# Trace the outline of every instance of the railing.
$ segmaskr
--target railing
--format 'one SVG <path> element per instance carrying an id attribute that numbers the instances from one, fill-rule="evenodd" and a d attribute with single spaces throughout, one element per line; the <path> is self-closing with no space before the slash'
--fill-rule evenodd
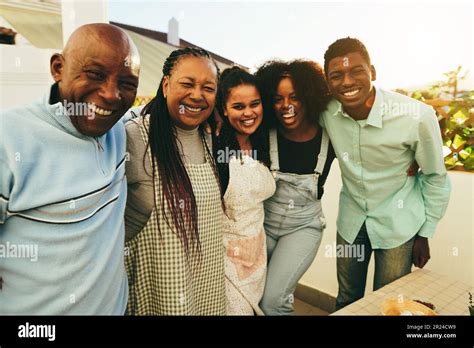
<path id="1" fill-rule="evenodd" d="M 154 96 L 137 96 L 133 105 L 134 106 L 146 105 L 153 97 Z"/>
<path id="2" fill-rule="evenodd" d="M 451 101 L 445 100 L 426 100 L 425 103 L 432 106 L 435 110 L 438 116 L 444 145 L 447 153 L 447 148 L 451 152 L 445 156 L 445 165 L 448 170 L 466 171 L 474 173 L 474 110 L 470 102 L 463 100 L 455 100 Z M 134 105 L 137 106 L 147 104 L 154 96 L 140 96 L 136 98 Z"/>
<path id="3" fill-rule="evenodd" d="M 472 101 L 460 100 L 426 100 L 425 103 L 432 106 L 435 110 L 438 116 L 445 150 L 451 152 L 445 156 L 445 162 L 446 168 L 450 170 L 465 171 L 474 173 L 474 111 Z"/>

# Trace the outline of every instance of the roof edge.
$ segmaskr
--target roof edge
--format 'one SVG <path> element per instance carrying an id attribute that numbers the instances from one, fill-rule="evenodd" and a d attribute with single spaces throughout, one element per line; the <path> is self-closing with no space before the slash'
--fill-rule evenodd
<path id="1" fill-rule="evenodd" d="M 195 48 L 203 48 L 186 40 L 180 38 L 180 46 L 178 47 L 168 43 L 167 40 L 167 33 L 130 25 L 118 22 L 110 21 L 109 23 L 117 26 L 123 29 L 129 30 L 136 33 L 144 36 L 164 43 L 170 46 L 178 48 L 190 47 Z M 206 49 L 214 59 L 222 63 L 229 65 L 238 65 L 246 69 L 246 67 L 210 51 Z"/>

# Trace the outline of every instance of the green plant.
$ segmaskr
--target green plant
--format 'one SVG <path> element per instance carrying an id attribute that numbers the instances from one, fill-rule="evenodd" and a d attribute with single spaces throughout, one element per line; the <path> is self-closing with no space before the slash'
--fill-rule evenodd
<path id="1" fill-rule="evenodd" d="M 474 170 L 474 96 L 474 92 L 471 91 L 463 97 L 462 101 L 453 101 L 449 104 L 448 109 L 449 117 L 441 119 L 444 146 L 450 149 L 451 153 L 445 157 L 445 163 L 448 170 L 462 165 L 465 170 Z"/>
<path id="2" fill-rule="evenodd" d="M 463 71 L 460 65 L 457 69 L 445 73 L 446 80 L 435 84 L 425 89 L 413 91 L 411 94 L 401 90 L 398 91 L 433 106 L 438 116 L 442 135 L 445 154 L 445 164 L 447 169 L 453 169 L 470 171 L 474 171 L 474 90 L 464 91 L 458 89 L 459 81 L 465 79 L 468 73 Z"/>

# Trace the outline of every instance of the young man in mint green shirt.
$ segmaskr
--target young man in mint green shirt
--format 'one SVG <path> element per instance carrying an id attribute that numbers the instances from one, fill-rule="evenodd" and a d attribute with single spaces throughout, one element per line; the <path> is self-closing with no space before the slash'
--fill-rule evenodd
<path id="1" fill-rule="evenodd" d="M 374 291 L 410 272 L 412 264 L 422 269 L 430 257 L 428 238 L 433 237 L 437 224 L 446 211 L 450 193 L 450 184 L 444 164 L 440 129 L 433 109 L 427 105 L 397 93 L 376 88 L 371 84 L 377 76 L 365 46 L 358 39 L 344 38 L 331 44 L 325 54 L 325 71 L 330 91 L 334 97 L 321 117 L 321 124 L 326 128 L 336 153 L 341 171 L 343 186 L 340 194 L 339 211 L 337 222 L 337 244 L 343 246 L 352 245 L 364 251 L 364 256 L 345 255 L 337 259 L 337 272 L 339 287 L 336 308 L 340 309 L 364 296 L 368 264 L 373 250 L 375 255 Z M 407 170 L 415 160 L 422 171 L 414 176 L 407 176 Z"/>

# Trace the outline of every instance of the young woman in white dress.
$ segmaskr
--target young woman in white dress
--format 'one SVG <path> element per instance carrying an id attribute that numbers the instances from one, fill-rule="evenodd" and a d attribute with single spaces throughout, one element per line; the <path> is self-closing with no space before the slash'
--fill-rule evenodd
<path id="1" fill-rule="evenodd" d="M 254 76 L 238 67 L 223 70 L 220 80 L 216 106 L 223 119 L 223 124 L 219 138 L 214 138 L 213 150 L 223 189 L 226 212 L 223 231 L 225 251 L 225 274 L 227 305 L 226 315 L 264 315 L 258 305 L 263 295 L 266 275 L 266 237 L 264 227 L 264 209 L 263 202 L 275 192 L 275 182 L 269 170 L 268 140 L 265 136 L 269 132 L 264 130 L 262 101 Z"/>

